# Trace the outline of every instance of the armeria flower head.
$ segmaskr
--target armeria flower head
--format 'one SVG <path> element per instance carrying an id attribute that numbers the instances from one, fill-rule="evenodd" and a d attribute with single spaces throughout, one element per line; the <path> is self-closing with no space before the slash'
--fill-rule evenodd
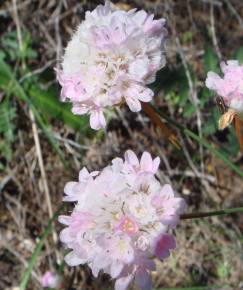
<path id="1" fill-rule="evenodd" d="M 221 69 L 224 75 L 222 77 L 217 74 L 213 72 L 208 72 L 206 82 L 206 86 L 210 89 L 215 91 L 219 96 L 223 98 L 224 102 L 229 109 L 224 116 L 222 122 L 222 127 L 224 122 L 227 124 L 231 122 L 235 114 L 236 114 L 243 119 L 243 65 L 236 60 L 230 60 L 226 62 L 221 62 Z"/>
<path id="2" fill-rule="evenodd" d="M 99 5 L 95 10 L 86 12 L 85 19 L 78 27 L 71 40 L 67 45 L 63 59 L 62 65 L 62 69 L 57 71 L 57 77 L 62 87 L 61 96 L 62 101 L 69 100 L 72 104 L 72 112 L 79 115 L 90 114 L 90 124 L 93 129 L 99 129 L 106 126 L 106 122 L 104 116 L 104 110 L 113 106 L 126 102 L 130 109 L 134 112 L 141 111 L 141 106 L 140 101 L 147 102 L 151 101 L 154 92 L 145 85 L 152 83 L 155 79 L 156 72 L 165 65 L 164 46 L 166 31 L 164 27 L 165 23 L 165 19 L 154 20 L 154 16 L 148 14 L 144 11 L 138 11 L 134 9 L 127 12 L 125 11 L 116 9 L 114 5 L 107 0 L 104 5 Z"/>
<path id="3" fill-rule="evenodd" d="M 186 205 L 182 198 L 176 197 L 169 183 L 162 186 L 155 176 L 159 166 L 159 157 L 153 160 L 149 152 L 144 152 L 140 161 L 132 150 L 128 150 L 125 154 L 125 159 L 117 158 L 113 159 L 111 164 L 99 172 L 88 172 L 86 168 L 80 171 L 78 182 L 69 182 L 65 187 L 65 201 L 76 201 L 74 209 L 70 216 L 60 216 L 59 221 L 67 226 L 60 234 L 60 240 L 72 251 L 64 258 L 71 267 L 87 263 L 96 277 L 101 270 L 116 279 L 115 290 L 125 290 L 132 280 L 142 289 L 151 289 L 151 271 L 155 271 L 155 264 L 153 258 L 156 257 L 162 260 L 168 257 L 170 253 L 176 246 L 173 236 L 168 233 L 169 228 L 174 228 L 179 221 L 180 215 L 185 211 Z"/>

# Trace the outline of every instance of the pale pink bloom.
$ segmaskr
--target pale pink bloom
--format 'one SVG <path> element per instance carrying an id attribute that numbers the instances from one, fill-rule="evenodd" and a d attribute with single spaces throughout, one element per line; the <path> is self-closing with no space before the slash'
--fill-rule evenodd
<path id="1" fill-rule="evenodd" d="M 208 72 L 206 81 L 206 85 L 209 89 L 214 90 L 217 94 L 223 98 L 226 105 L 230 108 L 234 110 L 241 115 L 243 114 L 243 65 L 236 60 L 229 60 L 229 61 L 221 63 L 221 69 L 223 73 L 222 77 L 217 74 L 213 72 Z"/>
<path id="2" fill-rule="evenodd" d="M 61 283 L 61 277 L 56 273 L 49 271 L 48 271 L 44 273 L 44 274 L 41 278 L 41 283 L 42 287 L 47 288 L 52 288 L 54 289 L 60 287 Z"/>
<path id="3" fill-rule="evenodd" d="M 156 72 L 162 68 L 165 64 L 164 44 L 167 32 L 165 28 L 165 19 L 154 20 L 154 16 L 148 14 L 144 11 L 138 11 L 135 9 L 128 11 L 119 10 L 108 1 L 103 5 L 99 5 L 95 10 L 86 12 L 85 19 L 77 28 L 66 48 L 62 64 L 62 69 L 57 71 L 57 79 L 62 87 L 61 96 L 62 101 L 70 101 L 72 104 L 72 112 L 79 115 L 90 114 L 90 124 L 93 129 L 97 130 L 106 126 L 104 111 L 116 105 L 126 102 L 130 109 L 134 112 L 141 111 L 141 102 L 150 102 L 153 97 L 153 91 L 146 86 L 155 80 Z"/>
<path id="4" fill-rule="evenodd" d="M 185 203 L 182 198 L 176 197 L 170 185 L 162 186 L 155 176 L 159 165 L 159 157 L 153 159 L 148 152 L 144 152 L 139 160 L 133 151 L 129 150 L 125 154 L 125 160 L 118 158 L 113 159 L 111 164 L 99 172 L 89 173 L 85 168 L 81 170 L 78 182 L 70 182 L 65 186 L 66 201 L 75 201 L 76 205 L 70 216 L 60 216 L 58 220 L 67 227 L 60 232 L 60 240 L 71 250 L 64 260 L 71 266 L 76 266 L 82 264 L 88 264 L 96 278 L 101 270 L 116 279 L 115 290 L 121 290 L 126 289 L 132 280 L 142 289 L 147 290 L 151 288 L 151 271 L 155 271 L 155 264 L 153 260 L 155 256 L 162 260 L 169 256 L 171 250 L 175 248 L 174 237 L 168 234 L 168 230 L 175 227 L 185 209 Z"/>

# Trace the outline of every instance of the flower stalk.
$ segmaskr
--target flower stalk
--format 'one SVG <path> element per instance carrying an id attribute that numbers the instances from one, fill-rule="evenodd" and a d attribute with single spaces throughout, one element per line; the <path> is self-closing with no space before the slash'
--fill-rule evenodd
<path id="1" fill-rule="evenodd" d="M 233 208 L 220 210 L 207 212 L 201 212 L 185 214 L 181 215 L 181 219 L 183 220 L 188 219 L 203 218 L 212 216 L 216 216 L 227 215 L 235 213 L 242 213 L 243 211 L 243 207 L 238 207 L 240 208 Z"/>
<path id="2" fill-rule="evenodd" d="M 181 149 L 181 147 L 176 135 L 171 129 L 167 127 L 153 107 L 148 103 L 142 103 L 142 108 L 145 113 L 150 119 L 153 123 L 161 129 L 161 131 L 170 142 L 179 150 Z"/>

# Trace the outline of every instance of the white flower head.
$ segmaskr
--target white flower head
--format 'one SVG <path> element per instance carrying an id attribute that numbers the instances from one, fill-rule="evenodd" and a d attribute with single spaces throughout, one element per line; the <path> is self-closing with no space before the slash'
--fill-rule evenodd
<path id="1" fill-rule="evenodd" d="M 66 48 L 62 64 L 62 70 L 57 71 L 57 77 L 62 87 L 61 96 L 62 101 L 69 100 L 72 104 L 72 112 L 79 115 L 90 114 L 90 124 L 93 129 L 98 129 L 105 127 L 106 123 L 103 112 L 108 108 L 126 102 L 130 109 L 135 112 L 140 111 L 141 107 L 140 101 L 145 102 L 151 101 L 154 92 L 146 86 L 155 80 L 156 72 L 165 65 L 164 45 L 167 32 L 164 26 L 166 21 L 164 19 L 154 20 L 154 16 L 148 14 L 144 11 L 138 11 L 134 9 L 127 12 L 116 8 L 107 0 L 104 5 L 99 5 L 95 10 L 86 12 L 85 19 L 77 28 Z"/>

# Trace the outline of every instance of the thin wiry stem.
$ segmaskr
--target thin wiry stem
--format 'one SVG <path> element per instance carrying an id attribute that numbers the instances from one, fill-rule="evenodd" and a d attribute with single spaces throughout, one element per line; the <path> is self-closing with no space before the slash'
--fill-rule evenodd
<path id="1" fill-rule="evenodd" d="M 199 144 L 200 144 L 206 148 L 214 155 L 223 161 L 236 173 L 241 177 L 243 177 L 243 170 L 232 162 L 227 157 L 222 151 L 217 149 L 212 145 L 205 139 L 204 138 L 200 138 L 197 134 L 190 130 L 191 129 L 186 128 L 173 119 L 169 117 L 165 114 L 151 105 L 155 112 L 167 121 L 172 125 L 179 129 L 181 133 L 185 136 L 187 136 L 194 140 Z"/>
<path id="2" fill-rule="evenodd" d="M 243 207 L 238 207 L 240 208 L 236 208 L 224 209 L 215 211 L 205 212 L 200 212 L 185 214 L 181 215 L 181 219 L 185 220 L 186 219 L 204 218 L 206 217 L 215 216 L 227 215 L 235 213 L 242 213 L 243 211 Z"/>

